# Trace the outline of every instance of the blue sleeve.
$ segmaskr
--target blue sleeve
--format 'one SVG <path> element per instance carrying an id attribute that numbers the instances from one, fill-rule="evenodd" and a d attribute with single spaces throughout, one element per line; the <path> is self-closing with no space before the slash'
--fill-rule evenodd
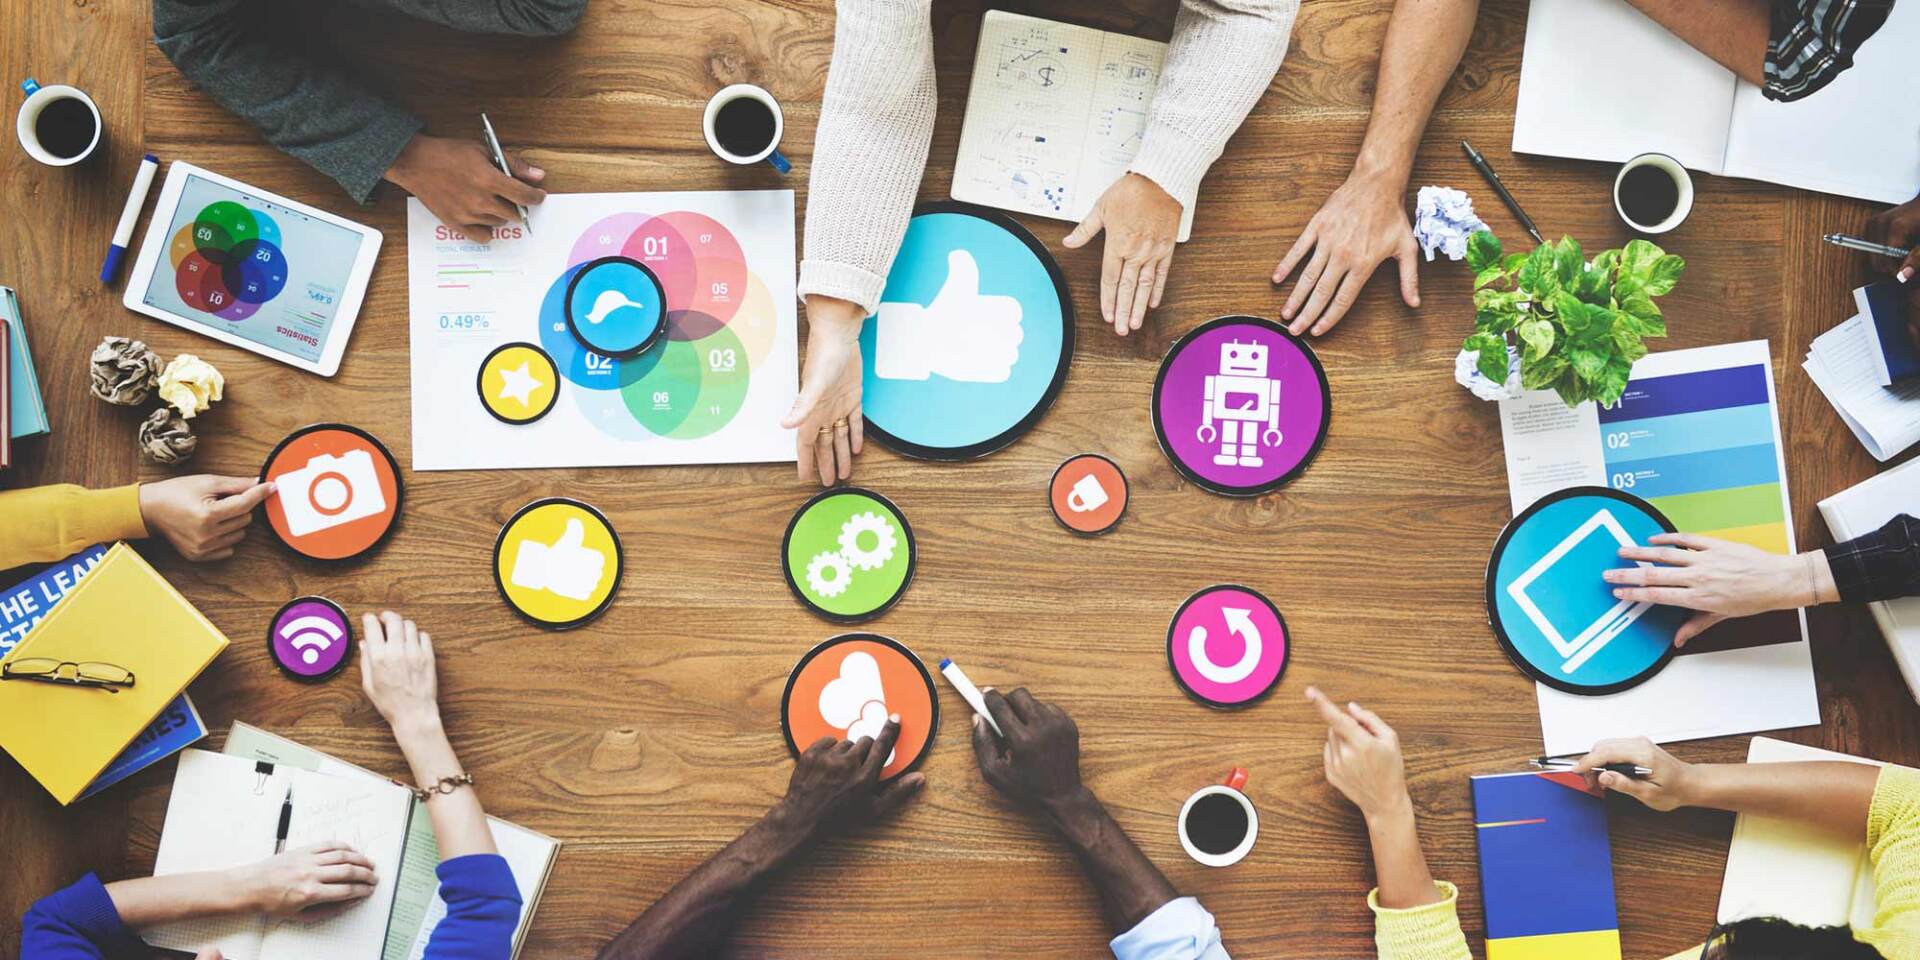
<path id="1" fill-rule="evenodd" d="M 76 882 L 35 902 L 22 917 L 21 960 L 107 960 L 144 957 L 152 952 L 122 921 L 110 897 L 96 875 L 89 873 Z"/>
<path id="2" fill-rule="evenodd" d="M 1221 943 L 1220 933 L 1211 914 L 1193 897 L 1183 897 L 1166 902 L 1131 929 L 1109 942 L 1116 960 L 1231 960 Z"/>
<path id="3" fill-rule="evenodd" d="M 496 854 L 476 854 L 445 860 L 437 867 L 441 896 L 447 906 L 447 916 L 435 927 L 424 953 L 424 960 L 510 960 L 514 935 L 519 922 L 522 901 L 512 873 L 505 859 Z"/>

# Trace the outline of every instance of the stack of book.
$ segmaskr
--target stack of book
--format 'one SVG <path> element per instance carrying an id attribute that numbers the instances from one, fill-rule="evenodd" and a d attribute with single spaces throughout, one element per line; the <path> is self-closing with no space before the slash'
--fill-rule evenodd
<path id="1" fill-rule="evenodd" d="M 0 469 L 9 466 L 12 454 L 11 440 L 48 433 L 49 426 L 15 291 L 0 285 Z"/>

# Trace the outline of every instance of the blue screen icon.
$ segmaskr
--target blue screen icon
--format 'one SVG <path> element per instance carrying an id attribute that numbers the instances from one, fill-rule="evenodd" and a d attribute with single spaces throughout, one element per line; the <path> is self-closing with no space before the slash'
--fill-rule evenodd
<path id="1" fill-rule="evenodd" d="M 665 328 L 666 312 L 663 288 L 654 273 L 646 266 L 627 257 L 611 256 L 592 261 L 575 274 L 568 287 L 564 307 L 569 329 L 577 340 L 589 350 L 608 357 L 623 358 L 635 357 L 657 342 Z"/>

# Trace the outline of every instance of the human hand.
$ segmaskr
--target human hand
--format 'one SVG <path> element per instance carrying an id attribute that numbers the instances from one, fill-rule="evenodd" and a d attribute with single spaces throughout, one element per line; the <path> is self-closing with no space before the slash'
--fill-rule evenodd
<path id="1" fill-rule="evenodd" d="M 1337 325 L 1353 305 L 1368 278 L 1385 258 L 1398 261 L 1401 299 L 1411 308 L 1420 306 L 1417 273 L 1418 249 L 1404 205 L 1405 182 L 1389 183 L 1355 174 L 1330 196 L 1276 266 L 1271 281 L 1281 285 L 1297 266 L 1305 264 L 1281 312 L 1291 334 L 1323 335 Z"/>
<path id="2" fill-rule="evenodd" d="M 900 731 L 900 716 L 892 714 L 877 737 L 862 737 L 855 741 L 842 741 L 823 736 L 812 744 L 798 757 L 786 795 L 776 808 L 798 828 L 810 834 L 826 829 L 841 829 L 870 822 L 893 812 L 924 787 L 925 775 L 915 772 L 881 786 L 879 776 L 893 751 Z"/>
<path id="3" fill-rule="evenodd" d="M 1888 258 L 1878 258 L 1881 264 L 1894 272 L 1895 278 L 1908 287 L 1909 334 L 1916 350 L 1920 350 L 1920 282 L 1915 282 L 1920 276 L 1920 194 L 1913 199 L 1869 218 L 1865 233 L 1868 240 L 1888 245 L 1910 247 L 1910 252 L 1904 261 L 1896 262 Z"/>
<path id="4" fill-rule="evenodd" d="M 1664 532 L 1649 539 L 1650 546 L 1628 546 L 1618 552 L 1623 559 L 1658 563 L 1666 566 L 1617 568 L 1603 571 L 1603 580 L 1616 586 L 1612 593 L 1617 599 L 1680 606 L 1697 612 L 1676 632 L 1675 645 L 1680 646 L 1722 620 L 1773 610 L 1808 606 L 1837 599 L 1837 591 L 1823 551 L 1781 556 L 1749 545 L 1690 534 Z"/>
<path id="5" fill-rule="evenodd" d="M 1646 738 L 1605 740 L 1595 745 L 1594 750 L 1577 761 L 1572 771 L 1584 775 L 1590 784 L 1632 796 L 1651 809 L 1665 811 L 1692 804 L 1692 789 L 1697 775 L 1695 766 L 1679 760 Z M 1599 769 L 1607 764 L 1631 764 L 1649 769 L 1651 775 L 1643 779 L 1635 779 L 1616 772 Z"/>
<path id="6" fill-rule="evenodd" d="M 209 947 L 195 955 L 195 960 L 223 960 L 223 956 L 221 952 L 218 948 Z"/>
<path id="7" fill-rule="evenodd" d="M 864 448 L 860 401 L 864 382 L 859 337 L 866 315 L 856 303 L 815 295 L 807 299 L 809 330 L 807 354 L 802 377 L 802 388 L 781 427 L 798 430 L 796 440 L 799 479 L 803 482 L 817 477 L 823 487 L 850 477 L 854 457 Z"/>
<path id="8" fill-rule="evenodd" d="M 336 910 L 372 894 L 378 881 L 371 861 L 345 843 L 325 842 L 282 853 L 233 869 L 233 876 L 253 908 L 274 918 L 320 919 L 330 912 L 327 905 L 337 905 Z"/>
<path id="9" fill-rule="evenodd" d="M 363 690 L 405 746 L 408 737 L 440 731 L 435 658 L 430 635 L 392 611 L 385 611 L 377 618 L 371 613 L 363 614 L 360 664 Z"/>
<path id="10" fill-rule="evenodd" d="M 520 220 L 515 203 L 527 206 L 541 204 L 547 193 L 534 185 L 544 181 L 544 171 L 504 152 L 513 176 L 505 175 L 493 161 L 490 151 L 478 141 L 415 134 L 386 172 L 385 177 L 420 200 L 443 223 L 462 230 L 469 240 L 487 244 L 492 238 L 492 228 Z"/>
<path id="11" fill-rule="evenodd" d="M 182 556 L 191 561 L 212 561 L 231 557 L 250 523 L 253 510 L 275 491 L 275 484 L 244 477 L 193 475 L 138 486 L 139 508 L 148 530 L 165 538 Z"/>
<path id="12" fill-rule="evenodd" d="M 1001 793 L 1022 803 L 1056 811 L 1060 806 L 1080 798 L 1083 792 L 1078 765 L 1079 732 L 1073 720 L 1059 707 L 1039 701 L 1022 687 L 1005 696 L 993 689 L 985 690 L 982 699 L 1002 734 L 996 736 L 984 720 L 976 716 L 973 725 L 973 747 L 983 779 Z"/>
<path id="13" fill-rule="evenodd" d="M 1068 249 L 1078 249 L 1104 230 L 1106 235 L 1100 286 L 1102 317 L 1122 336 L 1141 327 L 1147 310 L 1161 302 L 1183 212 L 1181 204 L 1149 178 L 1129 172 L 1109 186 L 1083 221 L 1062 241 Z"/>
<path id="14" fill-rule="evenodd" d="M 1308 687 L 1306 696 L 1316 707 L 1329 728 L 1323 755 L 1325 778 L 1369 819 L 1393 812 L 1411 810 L 1411 801 L 1405 784 L 1403 759 L 1397 733 L 1376 715 L 1355 703 L 1348 703 L 1344 709 L 1337 706 L 1316 687 Z"/>

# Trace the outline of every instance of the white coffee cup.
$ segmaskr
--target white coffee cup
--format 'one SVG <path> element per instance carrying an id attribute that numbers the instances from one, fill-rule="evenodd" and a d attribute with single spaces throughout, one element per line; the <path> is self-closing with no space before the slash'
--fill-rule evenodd
<path id="1" fill-rule="evenodd" d="M 765 160 L 783 174 L 790 170 L 790 163 L 778 149 L 784 130 L 784 118 L 780 105 L 768 91 L 754 84 L 736 83 L 723 88 L 711 98 L 705 109 L 703 119 L 703 131 L 707 143 L 716 156 L 731 163 L 748 166 Z M 716 116 L 724 106 L 738 99 L 752 99 L 764 104 L 771 112 L 774 123 L 773 132 L 765 147 L 749 155 L 737 154 L 723 147 L 716 134 L 715 125 Z"/>
<path id="2" fill-rule="evenodd" d="M 96 105 L 84 91 L 70 85 L 58 84 L 43 86 L 30 77 L 21 84 L 27 95 L 16 117 L 16 136 L 26 153 L 35 160 L 49 166 L 61 167 L 74 165 L 90 157 L 99 145 L 104 131 L 104 125 Z M 74 99 L 84 104 L 91 113 L 94 124 L 94 135 L 85 149 L 70 157 L 62 157 L 50 151 L 41 144 L 35 125 L 41 113 L 48 105 L 62 99 Z"/>
<path id="3" fill-rule="evenodd" d="M 1645 234 L 1661 234 L 1678 227 L 1689 215 L 1696 191 L 1689 172 L 1673 157 L 1659 153 L 1644 153 L 1625 162 L 1616 176 L 1613 187 L 1613 201 L 1618 217 L 1631 228 Z M 1641 167 L 1653 167 L 1666 173 L 1674 181 L 1678 194 L 1674 209 L 1667 217 L 1655 224 L 1639 223 L 1629 216 L 1621 204 L 1620 193 L 1622 184 L 1629 173 Z"/>
<path id="4" fill-rule="evenodd" d="M 1211 867 L 1225 867 L 1241 861 L 1251 850 L 1258 835 L 1258 813 L 1241 789 L 1247 783 L 1248 775 L 1246 769 L 1235 767 L 1226 782 L 1204 787 L 1189 796 L 1180 810 L 1177 821 L 1178 836 L 1184 851 L 1196 862 Z M 1224 851 L 1206 851 L 1196 844 L 1189 834 L 1189 818 L 1197 803 L 1212 795 L 1222 795 L 1237 803 L 1243 809 L 1246 819 L 1246 830 L 1244 836 L 1234 848 Z"/>
<path id="5" fill-rule="evenodd" d="M 1075 512 L 1082 513 L 1098 509 L 1109 501 L 1110 497 L 1097 477 L 1090 473 L 1084 476 L 1073 486 L 1067 497 L 1069 508 Z"/>

